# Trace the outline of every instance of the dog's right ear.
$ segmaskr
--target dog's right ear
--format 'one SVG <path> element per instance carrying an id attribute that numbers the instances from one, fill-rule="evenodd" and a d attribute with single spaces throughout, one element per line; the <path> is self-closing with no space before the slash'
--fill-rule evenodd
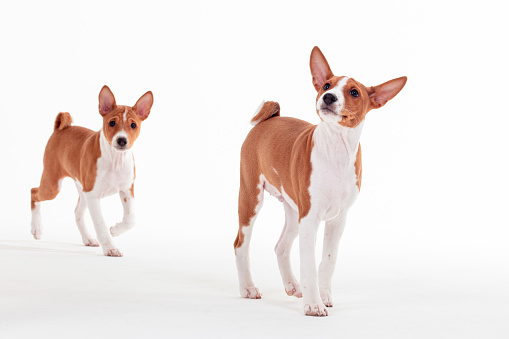
<path id="1" fill-rule="evenodd" d="M 316 45 L 311 52 L 310 61 L 310 66 L 312 77 L 313 84 L 316 90 L 319 91 L 325 82 L 329 79 L 334 76 L 326 59 L 320 50 Z"/>
<path id="2" fill-rule="evenodd" d="M 110 112 L 116 108 L 116 103 L 115 98 L 109 87 L 105 85 L 101 90 L 99 94 L 99 113 L 103 116 L 109 112 Z"/>

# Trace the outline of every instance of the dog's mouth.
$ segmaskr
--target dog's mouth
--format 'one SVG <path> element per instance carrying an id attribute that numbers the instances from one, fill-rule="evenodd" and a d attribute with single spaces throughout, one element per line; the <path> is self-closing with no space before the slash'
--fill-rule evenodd
<path id="1" fill-rule="evenodd" d="M 349 116 L 346 114 L 342 114 L 341 110 L 339 113 L 337 111 L 330 108 L 324 105 L 320 108 L 320 112 L 325 115 L 333 116 L 338 117 L 338 116 L 341 117 L 341 121 L 345 121 L 349 119 Z"/>
<path id="2" fill-rule="evenodd" d="M 334 110 L 326 106 L 322 106 L 320 109 L 321 112 L 326 115 L 338 115 L 338 113 Z"/>
<path id="3" fill-rule="evenodd" d="M 323 101 L 320 106 L 319 113 L 322 117 L 322 120 L 327 121 L 339 123 L 347 123 L 353 120 L 357 120 L 357 119 L 354 113 L 351 113 L 347 110 L 341 105 L 328 105 Z"/>
<path id="4" fill-rule="evenodd" d="M 112 147 L 117 151 L 122 152 L 123 152 L 129 149 L 127 145 L 125 146 L 116 145 Z"/>

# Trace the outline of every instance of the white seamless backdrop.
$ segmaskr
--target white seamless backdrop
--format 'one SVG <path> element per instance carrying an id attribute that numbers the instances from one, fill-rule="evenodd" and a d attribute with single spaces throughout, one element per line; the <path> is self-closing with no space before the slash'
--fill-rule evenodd
<path id="1" fill-rule="evenodd" d="M 330 336 L 352 338 L 508 338 L 509 293 L 507 192 L 509 188 L 507 81 L 509 77 L 506 10 L 502 1 L 253 1 L 48 1 L 0 2 L 0 99 L 2 160 L 0 170 L 0 338 L 83 338 L 87 337 L 162 338 L 237 338 Z M 319 46 L 336 74 L 353 77 L 369 87 L 406 74 L 408 81 L 402 92 L 382 109 L 368 113 L 361 140 L 363 152 L 363 180 L 361 194 L 349 214 L 333 283 L 335 305 L 324 319 L 304 317 L 300 300 L 285 296 L 273 250 L 285 220 L 281 204 L 268 196 L 254 230 L 251 261 L 254 278 L 265 297 L 259 301 L 239 298 L 233 248 L 236 231 L 240 147 L 251 126 L 248 121 L 262 99 L 279 101 L 282 115 L 319 123 L 314 107 L 316 93 L 311 82 L 308 57 L 314 45 Z M 119 104 L 133 105 L 146 90 L 153 90 L 155 103 L 134 147 L 137 175 L 135 188 L 137 227 L 116 240 L 125 257 L 105 258 L 99 249 L 82 247 L 73 212 L 78 196 L 71 180 L 65 180 L 59 197 L 42 205 L 44 236 L 39 242 L 30 235 L 29 189 L 39 185 L 44 149 L 58 111 L 70 111 L 75 124 L 98 130 L 101 126 L 96 97 L 105 83 L 111 88 Z M 121 205 L 117 196 L 102 200 L 105 217 L 111 226 L 121 218 Z M 291 254 L 298 273 L 298 243 Z"/>

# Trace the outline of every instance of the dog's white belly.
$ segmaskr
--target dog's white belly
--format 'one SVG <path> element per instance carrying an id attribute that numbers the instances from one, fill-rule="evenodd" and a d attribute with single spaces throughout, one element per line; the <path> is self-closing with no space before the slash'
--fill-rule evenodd
<path id="1" fill-rule="evenodd" d="M 298 208 L 294 201 L 290 198 L 283 188 L 279 189 L 272 185 L 268 182 L 263 174 L 261 175 L 260 176 L 260 184 L 262 188 L 272 196 L 276 198 L 281 202 L 285 201 L 294 209 L 298 211 Z"/>

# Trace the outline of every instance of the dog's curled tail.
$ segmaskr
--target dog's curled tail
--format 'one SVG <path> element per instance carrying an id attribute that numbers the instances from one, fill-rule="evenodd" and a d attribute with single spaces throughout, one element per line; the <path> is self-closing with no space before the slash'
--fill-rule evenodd
<path id="1" fill-rule="evenodd" d="M 256 111 L 253 117 L 250 122 L 253 126 L 257 125 L 259 123 L 269 119 L 276 116 L 280 116 L 280 107 L 278 103 L 273 101 L 267 101 L 269 102 L 262 101 L 262 102 Z"/>
<path id="2" fill-rule="evenodd" d="M 72 125 L 72 118 L 70 114 L 67 112 L 62 112 L 58 114 L 55 120 L 54 130 L 62 130 Z"/>

